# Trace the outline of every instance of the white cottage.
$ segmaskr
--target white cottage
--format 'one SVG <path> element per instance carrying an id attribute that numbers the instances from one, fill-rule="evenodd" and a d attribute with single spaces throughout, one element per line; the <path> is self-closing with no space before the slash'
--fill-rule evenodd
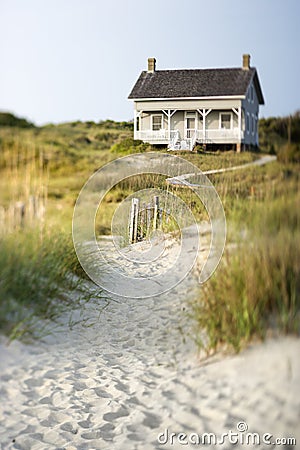
<path id="1" fill-rule="evenodd" d="M 148 58 L 148 70 L 141 73 L 128 98 L 134 101 L 134 139 L 138 139 L 152 144 L 165 145 L 171 150 L 180 149 L 192 150 L 196 143 L 212 147 L 234 147 L 238 152 L 245 148 L 258 147 L 258 123 L 259 105 L 265 104 L 256 68 L 250 67 L 250 55 L 244 54 L 241 68 L 156 70 L 156 58 Z"/>

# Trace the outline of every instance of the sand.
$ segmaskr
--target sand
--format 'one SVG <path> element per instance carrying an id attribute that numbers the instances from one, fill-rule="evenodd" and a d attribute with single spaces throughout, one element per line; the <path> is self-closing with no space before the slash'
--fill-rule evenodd
<path id="1" fill-rule="evenodd" d="M 300 368 L 300 340 L 294 337 L 279 337 L 251 345 L 239 355 L 222 355 L 201 361 L 192 337 L 192 322 L 185 313 L 186 302 L 196 294 L 199 287 L 192 272 L 184 281 L 171 291 L 153 298 L 137 299 L 115 297 L 108 301 L 95 299 L 76 311 L 71 321 L 68 313 L 63 317 L 58 328 L 40 341 L 27 345 L 16 341 L 7 346 L 3 337 L 0 346 L 0 435 L 1 449 L 28 449 L 37 450 L 56 449 L 81 450 L 104 449 L 129 450 L 201 448 L 187 442 L 196 440 L 195 434 L 215 433 L 217 439 L 225 432 L 241 430 L 237 437 L 241 440 L 248 433 L 258 433 L 261 440 L 264 433 L 273 434 L 269 442 L 275 442 L 275 438 L 295 437 L 299 444 L 287 448 L 300 448 L 300 405 L 299 390 Z M 219 448 L 241 448 L 254 447 L 227 442 Z M 260 448 L 269 448 L 267 444 L 261 444 Z M 241 433 L 247 425 L 249 431 Z M 204 448 L 217 448 L 209 444 Z"/>

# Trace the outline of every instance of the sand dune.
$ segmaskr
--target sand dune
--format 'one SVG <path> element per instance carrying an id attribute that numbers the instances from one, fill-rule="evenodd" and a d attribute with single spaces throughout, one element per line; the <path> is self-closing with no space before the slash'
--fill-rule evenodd
<path id="1" fill-rule="evenodd" d="M 82 321 L 69 329 L 69 317 L 65 317 L 57 331 L 31 346 L 15 342 L 6 347 L 4 337 L 0 346 L 0 378 L 1 406 L 0 435 L 1 449 L 30 449 L 35 450 L 58 449 L 74 450 L 111 449 L 164 449 L 198 448 L 191 443 L 183 446 L 180 442 L 196 439 L 195 433 L 215 433 L 218 439 L 225 432 L 247 425 L 249 433 L 272 434 L 271 442 L 276 438 L 295 437 L 300 445 L 300 411 L 299 388 L 300 364 L 299 360 L 300 340 L 291 337 L 271 339 L 262 344 L 254 344 L 238 356 L 220 356 L 204 362 L 199 361 L 195 344 L 190 337 L 191 323 L 183 311 L 185 303 L 198 287 L 192 274 L 171 291 L 156 297 L 144 299 L 114 298 L 106 305 L 104 300 L 92 301 L 76 313 Z M 234 445 L 227 442 L 219 448 L 248 448 L 243 444 Z M 248 433 L 240 431 L 239 440 Z M 217 448 L 211 444 L 204 448 Z M 259 448 L 268 448 L 265 443 Z M 292 445 L 288 448 L 300 448 Z"/>

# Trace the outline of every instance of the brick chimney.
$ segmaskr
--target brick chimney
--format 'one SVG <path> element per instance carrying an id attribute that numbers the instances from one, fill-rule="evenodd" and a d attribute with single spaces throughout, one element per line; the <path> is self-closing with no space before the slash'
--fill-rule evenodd
<path id="1" fill-rule="evenodd" d="M 245 70 L 249 70 L 250 66 L 250 54 L 243 54 L 243 69 Z"/>
<path id="2" fill-rule="evenodd" d="M 152 73 L 155 72 L 156 68 L 156 59 L 154 58 L 148 58 L 148 72 Z"/>

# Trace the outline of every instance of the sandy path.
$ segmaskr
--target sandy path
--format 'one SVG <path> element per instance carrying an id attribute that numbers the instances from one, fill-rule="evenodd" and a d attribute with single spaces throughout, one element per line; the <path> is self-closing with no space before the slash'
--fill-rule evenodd
<path id="1" fill-rule="evenodd" d="M 189 439 L 191 433 L 220 433 L 235 430 L 238 422 L 246 421 L 249 432 L 270 433 L 276 437 L 295 437 L 300 444 L 299 420 L 300 416 L 299 382 L 300 376 L 300 341 L 294 337 L 269 340 L 265 344 L 254 345 L 240 355 L 214 359 L 208 364 L 199 363 L 195 346 L 188 336 L 192 325 L 183 311 L 184 303 L 198 287 L 193 274 L 169 293 L 143 300 L 115 299 L 106 306 L 104 301 L 96 300 L 77 312 L 83 321 L 69 329 L 67 316 L 56 333 L 48 336 L 41 342 L 28 346 L 15 342 L 8 347 L 0 345 L 0 391 L 1 395 L 0 432 L 1 449 L 74 449 L 78 450 L 107 449 L 166 449 L 195 448 L 195 445 L 181 445 L 176 438 L 171 446 L 170 437 L 165 445 L 166 433 L 186 433 Z M 227 442 L 222 448 L 246 448 L 241 445 L 233 445 Z M 267 448 L 265 443 L 259 448 Z M 208 444 L 207 448 L 217 448 Z"/>
<path id="2" fill-rule="evenodd" d="M 191 342 L 183 342 L 178 325 L 186 326 L 181 319 L 180 306 L 174 293 L 157 302 L 148 300 L 147 304 L 127 301 L 120 304 L 111 304 L 104 311 L 94 327 L 86 328 L 79 326 L 40 345 L 25 347 L 17 343 L 6 349 L 2 348 L 1 377 L 1 448 L 30 449 L 129 449 L 188 448 L 180 445 L 158 445 L 158 434 L 168 428 L 170 432 L 200 433 L 209 432 L 221 433 L 230 429 L 235 430 L 238 422 L 245 421 L 252 432 L 271 433 L 276 437 L 293 436 L 300 440 L 299 429 L 300 402 L 299 397 L 299 341 L 291 338 L 269 341 L 263 345 L 255 346 L 241 355 L 220 360 L 208 365 L 199 365 Z M 89 313 L 98 314 L 98 307 L 94 304 L 95 310 L 90 306 Z"/>
<path id="3" fill-rule="evenodd" d="M 208 170 L 209 171 L 204 171 L 203 173 L 207 175 L 211 174 L 224 173 L 224 172 L 240 170 L 251 166 L 259 166 L 263 165 L 268 164 L 275 161 L 277 159 L 276 155 L 264 155 L 251 162 L 236 166 L 233 166 L 225 168 Z"/>
<path id="4" fill-rule="evenodd" d="M 209 175 L 223 173 L 233 171 L 237 171 L 248 167 L 255 166 L 261 166 L 273 162 L 277 159 L 277 155 L 264 155 L 253 161 L 240 165 L 217 169 L 213 169 L 201 172 L 205 175 Z M 194 177 L 194 173 L 188 173 L 190 174 L 185 174 L 177 176 L 172 178 L 168 178 L 167 181 L 170 184 L 174 185 L 197 186 L 196 184 L 191 184 L 188 180 Z"/>

